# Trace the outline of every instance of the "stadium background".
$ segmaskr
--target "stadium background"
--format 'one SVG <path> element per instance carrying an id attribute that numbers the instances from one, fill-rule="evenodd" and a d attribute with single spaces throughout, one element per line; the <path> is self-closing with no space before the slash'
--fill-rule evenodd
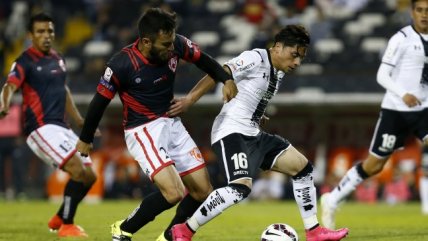
<path id="1" fill-rule="evenodd" d="M 352 164 L 363 159 L 367 153 L 384 90 L 376 83 L 376 71 L 388 38 L 403 26 L 410 23 L 409 0 L 244 0 L 181 0 L 149 1 L 127 0 L 48 0 L 20 1 L 2 0 L 0 4 L 0 84 L 4 83 L 10 66 L 14 60 L 29 43 L 26 37 L 26 23 L 31 13 L 43 10 L 51 14 L 56 22 L 57 43 L 55 47 L 66 57 L 69 85 L 80 109 L 84 114 L 104 68 L 104 64 L 113 53 L 136 39 L 136 21 L 146 7 L 156 6 L 177 11 L 179 18 L 179 26 L 177 32 L 190 38 L 221 63 L 246 49 L 268 47 L 270 39 L 279 28 L 286 24 L 304 24 L 311 34 L 312 44 L 304 63 L 296 72 L 287 76 L 285 82 L 266 112 L 272 118 L 265 129 L 287 138 L 315 164 L 317 186 L 319 191 L 325 191 L 335 184 Z M 126 152 L 123 144 L 121 126 L 121 105 L 116 98 L 107 110 L 102 122 L 103 138 L 96 141 L 94 156 L 95 165 L 101 177 L 92 193 L 94 200 L 101 198 L 136 198 L 148 192 L 154 188 L 139 172 L 139 168 Z M 417 184 L 421 154 L 419 143 L 410 138 L 407 150 L 396 154 L 381 175 L 360 187 L 354 196 L 357 200 L 368 202 L 383 200 L 394 203 L 418 199 Z M 0 176 L 5 182 L 6 190 L 0 190 L 0 198 L 10 200 L 22 198 L 60 198 L 61 186 L 67 177 L 59 172 L 55 172 L 34 157 L 23 144 L 22 139 L 16 138 L 20 144 L 16 148 L 24 153 L 19 162 L 10 160 L 0 164 L 5 166 L 5 171 Z M 213 119 L 221 107 L 221 98 L 219 92 L 215 90 L 182 116 L 183 121 L 205 156 L 215 185 L 221 185 L 222 179 L 215 164 L 216 158 L 209 147 L 209 134 Z M 191 65 L 181 62 L 176 79 L 176 95 L 185 94 L 204 74 Z M 292 194 L 286 181 L 273 176 L 266 186 L 280 185 L 281 192 L 263 192 L 253 198 L 289 198 Z M 22 188 L 17 192 L 17 177 L 21 176 Z M 3 123 L 0 127 L 0 139 L 2 131 L 7 126 Z M 259 180 L 270 177 L 264 173 Z"/>

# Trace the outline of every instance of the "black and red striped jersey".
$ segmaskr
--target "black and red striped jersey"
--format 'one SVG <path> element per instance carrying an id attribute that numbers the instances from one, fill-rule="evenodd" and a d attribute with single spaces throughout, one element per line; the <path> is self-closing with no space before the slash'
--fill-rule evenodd
<path id="1" fill-rule="evenodd" d="M 24 119 L 24 133 L 28 135 L 34 130 L 46 124 L 54 124 L 66 127 L 67 126 L 64 119 L 65 115 L 66 93 L 65 85 L 66 83 L 66 68 L 64 60 L 53 48 L 47 56 L 33 47 L 30 47 L 19 56 L 13 64 L 6 82 L 14 84 L 22 90 Z"/>
<path id="2" fill-rule="evenodd" d="M 143 124 L 160 117 L 165 116 L 171 104 L 173 97 L 174 80 L 179 59 L 183 59 L 189 62 L 195 62 L 199 60 L 201 52 L 197 45 L 183 36 L 177 34 L 174 43 L 174 50 L 168 62 L 163 65 L 155 65 L 150 63 L 141 53 L 137 47 L 139 40 L 124 48 L 113 56 L 108 62 L 104 74 L 101 78 L 97 88 L 98 93 L 111 100 L 117 92 L 123 105 L 123 124 L 126 129 L 135 127 Z"/>

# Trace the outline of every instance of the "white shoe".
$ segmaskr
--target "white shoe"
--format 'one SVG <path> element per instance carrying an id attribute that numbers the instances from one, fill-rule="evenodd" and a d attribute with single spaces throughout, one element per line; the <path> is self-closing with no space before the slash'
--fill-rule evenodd
<path id="1" fill-rule="evenodd" d="M 330 193 L 328 192 L 324 194 L 323 194 L 320 199 L 322 212 L 321 220 L 323 225 L 324 226 L 330 229 L 335 229 L 335 220 L 336 208 L 331 207 L 331 206 L 329 203 L 329 199 Z"/>

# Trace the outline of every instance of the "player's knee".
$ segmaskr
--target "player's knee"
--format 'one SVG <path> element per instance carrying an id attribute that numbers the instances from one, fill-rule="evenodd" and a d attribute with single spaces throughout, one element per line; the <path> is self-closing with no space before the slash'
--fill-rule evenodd
<path id="1" fill-rule="evenodd" d="M 236 183 L 229 183 L 231 184 L 227 185 L 239 193 L 243 200 L 244 199 L 250 194 L 251 190 L 247 185 Z"/>
<path id="2" fill-rule="evenodd" d="M 93 168 L 87 167 L 85 171 L 84 172 L 84 177 L 83 177 L 85 185 L 88 186 L 92 186 L 95 182 L 97 178 L 96 174 L 95 173 L 92 169 Z"/>
<path id="3" fill-rule="evenodd" d="M 210 184 L 209 187 L 205 188 L 204 189 L 191 192 L 192 197 L 196 200 L 201 202 L 205 200 L 211 193 L 213 190 L 212 186 Z"/>
<path id="4" fill-rule="evenodd" d="M 307 162 L 306 164 L 296 175 L 292 176 L 292 179 L 295 180 L 299 180 L 304 178 L 307 177 L 311 176 L 313 172 L 313 167 L 311 163 Z"/>
<path id="5" fill-rule="evenodd" d="M 162 194 L 168 202 L 169 203 L 174 205 L 181 201 L 184 198 L 185 194 L 184 190 L 174 189 L 168 189 L 170 190 L 163 191 Z"/>

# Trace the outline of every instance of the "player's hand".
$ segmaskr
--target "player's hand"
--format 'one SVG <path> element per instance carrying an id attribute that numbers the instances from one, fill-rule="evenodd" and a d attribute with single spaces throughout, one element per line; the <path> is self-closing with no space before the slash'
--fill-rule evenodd
<path id="1" fill-rule="evenodd" d="M 93 147 L 92 143 L 86 143 L 80 140 L 79 139 L 76 145 L 76 148 L 79 153 L 80 151 L 81 156 L 87 157 L 92 149 Z"/>
<path id="2" fill-rule="evenodd" d="M 192 100 L 191 102 L 190 98 L 184 97 L 176 99 L 175 97 L 171 102 L 171 105 L 167 113 L 168 116 L 170 117 L 174 117 L 180 114 L 181 113 L 186 112 L 192 104 Z"/>
<path id="3" fill-rule="evenodd" d="M 405 104 L 409 107 L 413 107 L 419 105 L 421 105 L 421 101 L 418 98 L 411 94 L 407 93 L 402 97 L 402 98 Z"/>
<path id="4" fill-rule="evenodd" d="M 237 87 L 235 83 L 232 79 L 230 79 L 225 81 L 222 91 L 223 95 L 223 99 L 224 103 L 226 103 L 230 101 L 232 99 L 237 95 L 238 91 Z"/>

